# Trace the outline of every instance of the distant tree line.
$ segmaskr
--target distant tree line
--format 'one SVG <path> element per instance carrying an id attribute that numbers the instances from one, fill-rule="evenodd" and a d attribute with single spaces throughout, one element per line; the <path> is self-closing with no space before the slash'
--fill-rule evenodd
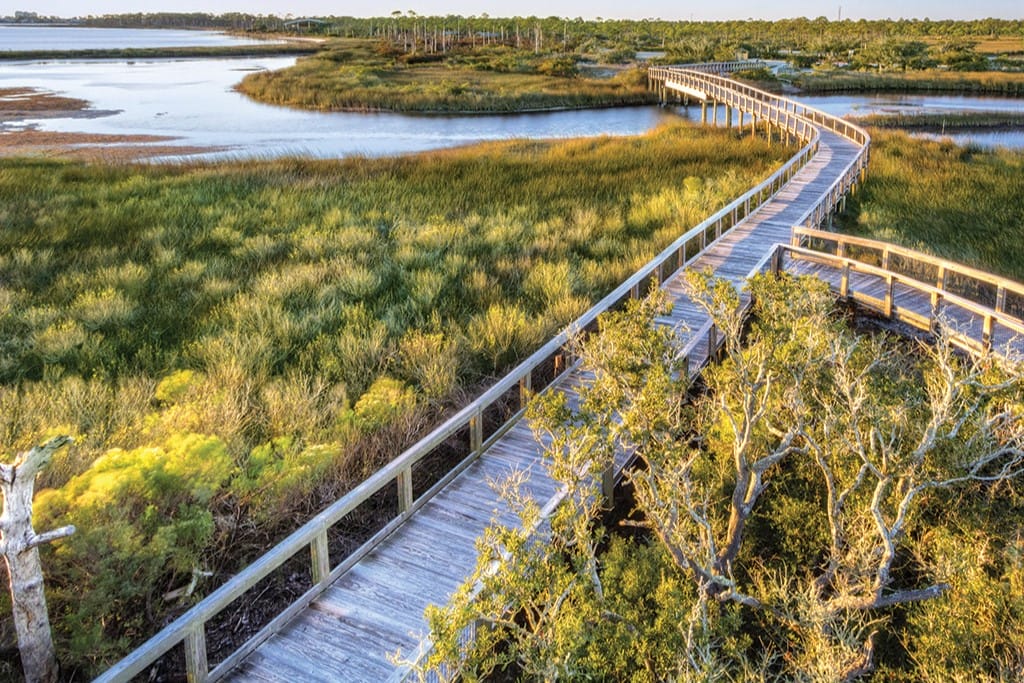
<path id="1" fill-rule="evenodd" d="M 823 53 L 839 53 L 886 39 L 974 39 L 1024 36 L 1024 19 L 935 20 L 925 19 L 873 20 L 830 20 L 823 16 L 812 19 L 804 17 L 780 20 L 678 21 L 655 19 L 585 19 L 581 17 L 492 17 L 487 14 L 430 16 L 398 11 L 382 17 L 319 16 L 325 24 L 286 27 L 285 23 L 300 17 L 241 13 L 135 13 L 77 17 L 75 22 L 95 27 L 212 28 L 254 31 L 286 31 L 316 32 L 340 37 L 389 38 L 440 33 L 459 37 L 524 41 L 538 32 L 546 46 L 582 47 L 593 44 L 626 44 L 638 49 L 669 49 L 679 45 L 715 41 L 739 45 L 762 57 L 794 49 Z M 67 18 L 41 17 L 32 12 L 17 12 L 14 17 L 4 17 L 3 21 L 68 22 Z"/>

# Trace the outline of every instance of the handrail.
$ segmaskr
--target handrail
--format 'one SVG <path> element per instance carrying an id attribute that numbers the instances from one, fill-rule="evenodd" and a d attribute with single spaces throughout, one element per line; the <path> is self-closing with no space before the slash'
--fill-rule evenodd
<path id="1" fill-rule="evenodd" d="M 817 227 L 839 206 L 843 198 L 862 180 L 869 160 L 870 136 L 862 127 L 791 99 L 719 76 L 699 71 L 688 65 L 684 68 L 674 67 L 650 67 L 649 72 L 650 78 L 676 84 L 702 95 L 704 99 L 734 107 L 765 119 L 791 132 L 794 118 L 805 124 L 828 129 L 858 144 L 861 148 L 840 175 L 810 208 L 795 222 L 798 226 Z"/>
<path id="2" fill-rule="evenodd" d="M 982 337 L 978 341 L 953 329 L 953 339 L 958 345 L 972 352 L 991 350 L 994 329 L 997 324 L 1019 336 L 1024 337 L 1024 321 L 994 308 L 921 281 L 888 268 L 871 265 L 850 257 L 831 254 L 800 246 L 780 244 L 775 247 L 776 253 L 793 255 L 825 264 L 838 270 L 841 278 L 837 293 L 843 298 L 854 298 L 873 307 L 887 317 L 895 318 L 924 330 L 931 331 L 940 320 L 941 304 L 954 306 L 980 318 L 982 322 Z M 898 284 L 926 295 L 930 299 L 929 312 L 926 316 L 897 305 L 895 287 Z M 850 273 L 865 274 L 884 281 L 886 285 L 885 295 L 882 299 L 852 290 Z M 954 267 L 969 270 L 973 269 L 954 262 L 947 262 Z"/>
<path id="3" fill-rule="evenodd" d="M 665 276 L 689 264 L 712 243 L 762 205 L 770 200 L 817 151 L 819 135 L 815 126 L 805 126 L 793 131 L 804 144 L 792 158 L 762 182 L 679 237 L 649 262 L 475 400 L 356 487 L 336 501 L 97 678 L 102 683 L 129 681 L 178 644 L 185 644 L 186 670 L 191 681 L 214 680 L 224 675 L 284 623 L 285 619 L 302 609 L 405 520 L 484 451 L 489 444 L 482 433 L 482 413 L 518 385 L 523 392 L 529 391 L 533 371 L 563 349 L 575 331 L 587 328 L 598 316 L 626 299 L 639 297 L 644 283 L 664 281 Z M 310 548 L 314 585 L 276 618 L 210 671 L 206 654 L 205 624 L 306 546 Z M 332 569 L 330 562 L 326 531 L 375 494 L 393 483 L 398 489 L 399 513 L 368 541 Z M 450 473 L 417 497 L 412 494 L 412 468 L 435 448 L 468 427 L 470 431 L 471 451 Z"/>
<path id="4" fill-rule="evenodd" d="M 1005 315 L 1013 315 L 1006 311 L 1007 294 L 1013 294 L 1024 302 L 1024 284 L 959 263 L 882 241 L 795 226 L 792 231 L 792 246 L 811 248 L 812 240 L 835 242 L 837 246 L 836 256 L 850 258 L 865 263 L 863 259 L 859 259 L 846 252 L 849 245 L 881 252 L 882 268 L 888 268 L 891 255 L 897 255 L 913 264 L 934 268 L 936 273 L 934 288 L 949 293 L 950 276 L 963 276 L 995 289 L 995 303 L 994 310 Z M 926 280 L 904 271 L 900 276 L 912 278 L 923 284 L 930 284 Z M 976 303 L 985 304 L 970 297 L 968 293 L 960 293 L 963 297 Z M 1015 319 L 1022 320 L 1022 315 L 1015 315 Z"/>

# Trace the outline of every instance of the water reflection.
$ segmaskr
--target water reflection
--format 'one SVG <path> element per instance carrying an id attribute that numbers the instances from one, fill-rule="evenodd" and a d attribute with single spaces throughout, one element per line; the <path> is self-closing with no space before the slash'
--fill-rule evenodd
<path id="1" fill-rule="evenodd" d="M 178 144 L 228 150 L 200 155 L 204 157 L 257 158 L 297 155 L 327 158 L 357 155 L 380 156 L 456 146 L 486 140 L 517 138 L 558 138 L 639 134 L 677 115 L 699 121 L 700 106 L 636 107 L 499 116 L 416 116 L 388 114 L 309 112 L 256 103 L 232 90 L 248 71 L 285 68 L 295 62 L 289 57 L 258 58 L 173 60 L 85 60 L 0 63 L 0 88 L 31 87 L 89 101 L 95 109 L 116 112 L 95 118 L 24 119 L 15 125 L 33 126 L 45 131 L 91 133 L 113 135 L 158 135 L 176 138 Z M 989 97 L 861 95 L 805 96 L 796 98 L 834 114 L 906 111 L 1024 111 L 1024 101 Z M 971 133 L 954 139 L 1024 148 L 1024 133 L 1017 131 Z M 719 109 L 717 121 L 724 126 L 724 108 Z"/>
<path id="2" fill-rule="evenodd" d="M 89 119 L 81 118 L 26 120 L 22 123 L 50 131 L 127 135 L 141 134 L 171 136 L 188 145 L 228 147 L 230 151 L 203 156 L 268 157 L 297 154 L 318 157 L 334 157 L 356 155 L 379 156 L 454 146 L 487 140 L 518 138 L 553 138 L 639 134 L 672 117 L 671 111 L 653 107 L 636 107 L 498 116 L 426 116 L 302 111 L 256 103 L 231 89 L 249 70 L 278 69 L 294 64 L 294 58 L 248 58 L 234 59 L 115 61 L 117 60 L 0 63 L 0 87 L 28 86 L 90 101 L 96 110 L 116 110 L 117 114 Z"/>
<path id="3" fill-rule="evenodd" d="M 132 29 L 55 26 L 11 25 L 0 24 L 0 51 L 107 49 L 186 47 L 205 47 L 258 44 L 265 41 L 243 38 L 213 31 Z"/>

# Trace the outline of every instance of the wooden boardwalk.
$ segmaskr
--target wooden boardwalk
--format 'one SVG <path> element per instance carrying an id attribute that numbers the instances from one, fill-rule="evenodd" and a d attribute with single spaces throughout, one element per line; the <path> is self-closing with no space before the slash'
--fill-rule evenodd
<path id="1" fill-rule="evenodd" d="M 543 506 L 556 504 L 561 493 L 545 472 L 542 448 L 523 419 L 493 433 L 483 427 L 485 411 L 517 387 L 521 395 L 532 387 L 533 373 L 565 344 L 565 334 L 557 336 L 460 412 L 307 523 L 99 678 L 105 683 L 129 681 L 174 647 L 183 646 L 190 681 L 223 677 L 238 681 L 403 681 L 410 672 L 399 661 L 415 658 L 424 647 L 428 629 L 422 615 L 427 604 L 443 604 L 471 572 L 476 562 L 475 541 L 493 520 L 513 525 L 518 519 L 505 507 L 491 484 L 518 470 L 528 472 L 527 491 Z M 859 178 L 870 139 L 854 125 L 714 74 L 730 65 L 719 64 L 702 74 L 696 69 L 651 68 L 662 95 L 673 90 L 748 112 L 779 135 L 795 136 L 806 146 L 777 173 L 684 235 L 580 319 L 583 326 L 623 297 L 637 296 L 649 278 L 657 278 L 673 300 L 673 311 L 657 322 L 673 327 L 692 368 L 702 366 L 709 352 L 708 322 L 702 310 L 686 297 L 681 272 L 667 274 L 680 265 L 711 271 L 738 286 L 772 254 L 775 265 L 826 279 L 838 291 L 927 330 L 939 311 L 964 326 L 968 349 L 983 343 L 1021 353 L 1024 323 L 1005 312 L 1024 312 L 1024 286 L 882 243 L 831 236 L 808 229 L 824 219 Z M 210 670 L 206 650 L 206 624 L 300 552 L 312 559 L 312 586 L 257 635 Z M 398 513 L 370 541 L 335 567 L 330 558 L 327 531 L 361 504 L 397 486 Z M 468 432 L 471 455 L 428 491 L 414 491 L 413 466 L 448 440 L 465 439 Z M 882 251 L 881 263 L 912 261 L 937 273 L 931 284 L 845 258 L 846 249 Z M 995 300 L 994 308 L 964 300 L 946 289 L 967 279 Z M 573 368 L 548 388 L 573 396 L 588 377 Z M 836 243 L 835 256 L 790 244 L 792 234 L 807 242 Z M 628 457 L 621 453 L 612 473 L 618 477 Z"/>
<path id="2" fill-rule="evenodd" d="M 542 451 L 525 420 L 520 420 L 478 459 L 281 630 L 249 655 L 228 677 L 236 681 L 399 681 L 403 672 L 390 658 L 399 651 L 407 658 L 417 651 L 427 630 L 422 611 L 430 603 L 443 604 L 474 567 L 476 561 L 475 540 L 493 518 L 514 521 L 491 485 L 517 469 L 530 472 L 529 489 L 538 500 L 546 501 L 558 494 L 555 483 L 547 477 L 542 462 Z M 774 244 L 789 242 L 791 228 L 824 193 L 857 154 L 859 146 L 833 133 L 823 131 L 818 153 L 773 200 L 719 240 L 691 265 L 698 269 L 708 268 L 739 285 Z M 702 311 L 683 294 L 680 272 L 663 284 L 674 303 L 670 319 L 662 321 L 680 328 L 680 344 L 687 343 L 687 330 L 699 330 L 706 321 Z M 553 388 L 567 392 L 584 380 L 573 371 Z M 619 471 L 626 463 L 616 463 Z"/>

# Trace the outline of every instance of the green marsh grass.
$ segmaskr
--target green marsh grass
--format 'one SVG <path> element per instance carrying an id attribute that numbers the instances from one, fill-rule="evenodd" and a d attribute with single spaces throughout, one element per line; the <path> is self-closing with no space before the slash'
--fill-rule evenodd
<path id="1" fill-rule="evenodd" d="M 876 129 L 872 133 L 873 139 L 871 163 L 866 181 L 849 202 L 845 215 L 840 216 L 839 225 L 842 230 L 869 237 L 894 242 L 1024 282 L 1024 200 L 1024 153 L 1006 150 L 988 151 L 970 146 L 959 146 L 949 141 L 933 141 L 913 138 L 906 134 Z"/>
<path id="2" fill-rule="evenodd" d="M 1024 114 L 1012 112 L 941 112 L 943 113 L 893 114 L 872 114 L 853 118 L 859 125 L 883 128 L 918 129 L 942 131 L 947 130 L 988 129 L 1003 129 L 1024 128 Z"/>
<path id="3" fill-rule="evenodd" d="M 37 509 L 39 528 L 73 522 L 86 531 L 46 551 L 51 601 L 62 657 L 69 665 L 91 673 L 155 631 L 165 614 L 183 607 L 159 597 L 188 582 L 195 567 L 216 573 L 200 586 L 197 598 L 315 510 L 375 470 L 482 385 L 527 354 L 680 234 L 776 169 L 790 150 L 723 131 L 674 124 L 642 136 L 557 142 L 513 141 L 392 159 L 294 160 L 182 167 L 108 166 L 36 159 L 0 160 L 0 433 L 8 455 L 55 433 L 73 434 L 77 445 L 60 454 L 40 485 L 48 502 Z M 75 505 L 76 490 L 107 507 Z M 110 480 L 115 469 L 131 486 Z M 208 455 L 217 471 L 199 466 Z"/>
<path id="4" fill-rule="evenodd" d="M 793 81 L 805 93 L 893 91 L 898 92 L 951 92 L 984 93 L 1018 96 L 1024 93 L 1024 73 L 991 71 L 973 72 L 924 70 L 920 71 L 893 72 L 825 71 L 799 75 Z"/>
<path id="5" fill-rule="evenodd" d="M 249 74 L 238 86 L 238 90 L 258 101 L 314 110 L 391 111 L 430 113 L 499 113 L 652 103 L 656 97 L 646 89 L 646 68 L 627 70 L 606 79 L 550 70 L 551 58 L 509 48 L 467 49 L 445 56 L 442 62 L 409 63 L 390 55 L 378 55 L 366 41 L 348 41 L 334 48 L 300 60 L 295 66 L 277 71 Z"/>

